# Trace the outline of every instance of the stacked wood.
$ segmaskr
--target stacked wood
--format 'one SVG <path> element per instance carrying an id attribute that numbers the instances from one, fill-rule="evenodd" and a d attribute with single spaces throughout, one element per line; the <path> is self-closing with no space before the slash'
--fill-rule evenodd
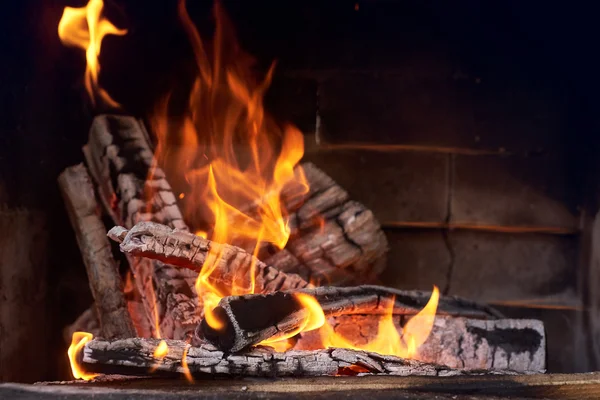
<path id="1" fill-rule="evenodd" d="M 131 338 L 113 341 L 108 341 L 95 339 L 87 343 L 80 355 L 81 365 L 86 371 L 108 374 L 143 375 L 152 370 L 156 373 L 187 374 L 199 375 L 204 374 L 261 377 L 310 376 L 327 375 L 362 374 L 440 376 L 468 375 L 470 372 L 422 362 L 355 350 L 335 348 L 307 351 L 291 351 L 279 353 L 268 347 L 256 347 L 246 352 L 235 354 L 227 354 L 208 344 L 192 347 L 183 341 L 167 340 L 168 352 L 161 360 L 153 356 L 160 341 L 156 339 Z"/>
<path id="2" fill-rule="evenodd" d="M 290 291 L 282 291 L 274 293 L 224 297 L 214 310 L 214 314 L 224 325 L 214 330 L 204 319 L 196 331 L 196 338 L 207 340 L 217 346 L 220 350 L 235 352 L 269 339 L 295 331 L 306 321 L 309 312 L 300 302 L 296 296 L 298 293 L 309 295 L 317 301 L 326 317 L 353 314 L 387 314 L 391 308 L 394 314 L 413 315 L 418 313 L 426 304 L 432 293 L 417 291 L 402 291 L 384 287 L 364 285 L 356 287 L 321 287 Z M 438 305 L 438 314 L 479 318 L 498 318 L 500 314 L 486 306 L 455 297 L 440 297 Z"/>
<path id="3" fill-rule="evenodd" d="M 156 166 L 146 130 L 141 122 L 132 117 L 109 115 L 102 115 L 95 118 L 90 131 L 89 142 L 84 148 L 87 164 L 99 190 L 100 198 L 115 224 L 131 228 L 139 221 L 156 221 L 181 230 L 187 229 L 173 193 L 163 171 Z M 199 321 L 199 316 L 196 312 L 197 301 L 194 286 L 196 274 L 191 271 L 175 268 L 158 261 L 141 258 L 129 257 L 128 260 L 134 276 L 134 280 L 143 302 L 147 318 L 154 331 L 152 335 L 176 338 L 183 338 L 190 334 Z"/>
<path id="4" fill-rule="evenodd" d="M 443 316 L 436 316 L 432 330 L 426 341 L 419 347 L 415 358 L 420 361 L 443 365 L 453 368 L 484 370 L 510 370 L 522 372 L 543 372 L 546 367 L 546 342 L 543 322 L 536 320 L 510 319 L 485 320 Z M 328 322 L 335 333 L 343 337 L 349 342 L 361 346 L 373 341 L 378 333 L 381 316 L 375 315 L 355 315 L 336 316 L 328 318 Z M 323 348 L 321 338 L 325 331 L 319 329 L 302 333 L 293 347 L 297 350 Z M 395 315 L 392 320 L 399 331 L 407 320 L 407 316 Z"/>
<path id="5" fill-rule="evenodd" d="M 388 249 L 387 240 L 372 212 L 357 202 L 350 200 L 348 193 L 312 163 L 302 163 L 301 167 L 309 187 L 308 193 L 300 197 L 286 197 L 285 189 L 282 196 L 287 210 L 291 213 L 290 220 L 291 236 L 285 248 L 270 255 L 264 253 L 258 256 L 267 264 L 273 266 L 284 272 L 298 274 L 307 281 L 317 284 L 342 285 L 372 283 L 385 266 L 385 254 Z"/>
<path id="6" fill-rule="evenodd" d="M 109 241 L 104 233 L 105 229 L 96 200 L 93 185 L 84 165 L 79 165 L 68 168 L 59 176 L 58 180 L 70 220 L 74 230 L 87 272 L 89 284 L 94 301 L 100 325 L 102 336 L 109 339 L 132 337 L 137 336 L 127 307 L 123 291 L 123 285 L 116 262 L 113 258 Z"/>

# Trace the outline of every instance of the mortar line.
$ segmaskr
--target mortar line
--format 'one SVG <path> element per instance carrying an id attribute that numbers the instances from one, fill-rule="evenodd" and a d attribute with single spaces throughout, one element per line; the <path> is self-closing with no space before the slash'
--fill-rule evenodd
<path id="1" fill-rule="evenodd" d="M 446 228 L 442 230 L 442 234 L 445 246 L 448 251 L 450 258 L 447 271 L 445 285 L 442 292 L 445 295 L 449 294 L 451 281 L 454 272 L 455 260 L 455 254 L 450 235 L 450 225 L 452 217 L 452 205 L 454 194 L 455 172 L 455 154 L 448 154 L 447 161 L 447 177 L 446 182 L 447 186 L 446 215 L 445 224 L 446 222 Z"/>

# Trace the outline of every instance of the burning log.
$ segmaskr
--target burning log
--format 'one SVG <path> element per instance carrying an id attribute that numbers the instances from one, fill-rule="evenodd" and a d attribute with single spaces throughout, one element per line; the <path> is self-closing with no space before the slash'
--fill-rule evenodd
<path id="1" fill-rule="evenodd" d="M 85 167 L 81 164 L 66 169 L 58 179 L 71 223 L 74 229 L 87 272 L 90 288 L 94 299 L 103 338 L 114 338 L 135 337 L 136 333 L 127 308 L 123 292 L 123 284 L 118 270 L 118 266 L 111 253 L 110 243 L 104 234 L 105 228 L 101 219 L 92 184 Z"/>
<path id="2" fill-rule="evenodd" d="M 163 171 L 156 167 L 147 133 L 142 123 L 132 117 L 109 115 L 102 115 L 95 118 L 90 131 L 89 143 L 83 149 L 91 174 L 99 189 L 100 198 L 105 208 L 116 224 L 131 228 L 138 222 L 153 220 L 181 230 L 187 229 L 173 193 Z M 166 337 L 182 338 L 192 331 L 199 321 L 199 316 L 196 312 L 196 296 L 193 284 L 197 275 L 192 272 L 166 265 L 160 261 L 127 257 L 134 276 L 134 281 L 141 296 L 147 318 L 155 331 L 154 336 L 161 334 Z"/>
<path id="3" fill-rule="evenodd" d="M 224 325 L 218 329 L 214 329 L 204 319 L 197 328 L 195 339 L 207 340 L 217 346 L 220 350 L 236 352 L 267 339 L 297 331 L 306 321 L 309 312 L 295 295 L 301 293 L 312 296 L 320 305 L 325 317 L 352 314 L 384 314 L 393 308 L 393 314 L 410 315 L 416 314 L 428 303 L 431 293 L 416 291 L 403 291 L 383 287 L 366 285 L 355 287 L 321 287 L 291 291 L 255 295 L 231 296 L 223 298 L 214 310 L 215 317 Z M 462 316 L 489 319 L 502 317 L 499 313 L 490 307 L 455 297 L 440 297 L 437 312 L 442 315 Z"/>
<path id="4" fill-rule="evenodd" d="M 421 361 L 455 368 L 474 369 L 506 369 L 521 372 L 533 371 L 544 372 L 546 353 L 544 324 L 539 320 L 511 319 L 484 320 L 439 316 L 435 318 L 432 330 L 427 339 L 418 349 L 415 358 Z M 328 321 L 334 332 L 357 346 L 363 346 L 376 339 L 382 315 L 343 315 L 329 318 Z M 329 333 L 318 329 L 301 334 L 294 346 L 294 350 L 312 349 L 322 347 L 322 337 Z M 397 328 L 403 325 L 404 316 L 394 316 L 394 324 Z"/>
<path id="5" fill-rule="evenodd" d="M 146 257 L 161 261 L 168 264 L 179 266 L 200 272 L 209 253 L 219 254 L 218 265 L 210 279 L 217 285 L 230 288 L 234 285 L 239 288 L 244 288 L 250 292 L 251 277 L 254 273 L 255 291 L 261 293 L 307 287 L 308 283 L 295 274 L 285 274 L 276 269 L 265 264 L 240 248 L 226 244 L 215 243 L 185 231 L 171 229 L 167 226 L 151 222 L 140 222 L 129 231 L 122 227 L 114 227 L 107 233 L 110 238 L 120 243 L 121 250 L 127 254 L 138 257 Z"/>
<path id="6" fill-rule="evenodd" d="M 349 199 L 349 194 L 327 175 L 311 163 L 302 163 L 302 168 L 309 187 L 308 193 L 301 198 L 286 198 L 286 193 L 281 193 L 287 208 L 291 212 L 290 219 L 291 237 L 284 249 L 271 255 L 265 254 L 259 256 L 266 264 L 271 265 L 287 273 L 296 273 L 309 282 L 336 285 L 361 284 L 372 282 L 385 266 L 385 254 L 388 249 L 387 240 L 372 212 L 359 203 Z"/>
<path id="7" fill-rule="evenodd" d="M 279 353 L 268 347 L 257 347 L 240 354 L 226 354 L 207 344 L 191 347 L 183 341 L 175 340 L 166 340 L 168 350 L 164 357 L 155 357 L 160 340 L 154 339 L 131 338 L 111 342 L 95 339 L 86 343 L 81 355 L 81 367 L 87 372 L 114 374 L 143 375 L 151 372 L 187 375 L 192 374 L 229 375 L 260 377 L 306 376 L 349 374 L 354 375 L 359 373 L 389 375 L 447 376 L 466 375 L 471 372 L 427 363 L 374 353 L 335 348 L 307 351 L 289 351 L 285 353 Z"/>

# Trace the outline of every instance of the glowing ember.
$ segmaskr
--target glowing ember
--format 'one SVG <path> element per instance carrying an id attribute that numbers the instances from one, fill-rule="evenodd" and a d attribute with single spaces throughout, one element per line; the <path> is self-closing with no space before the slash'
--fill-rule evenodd
<path id="1" fill-rule="evenodd" d="M 97 97 L 108 106 L 115 107 L 119 106 L 108 94 L 108 93 L 99 86 L 98 79 L 100 67 L 98 58 L 100 54 L 102 39 L 107 35 L 125 35 L 127 30 L 117 28 L 102 15 L 104 4 L 102 0 L 90 0 L 86 6 L 80 8 L 66 7 L 64 9 L 63 14 L 58 26 L 58 34 L 63 44 L 80 48 L 86 51 L 86 56 L 85 87 L 93 104 L 96 104 Z"/>
<path id="2" fill-rule="evenodd" d="M 70 346 L 68 350 L 68 355 L 73 376 L 76 379 L 90 380 L 99 375 L 97 374 L 88 373 L 83 370 L 79 364 L 77 357 L 79 352 L 83 349 L 84 345 L 94 337 L 91 333 L 83 332 L 74 332 L 72 337 L 72 341 Z"/>

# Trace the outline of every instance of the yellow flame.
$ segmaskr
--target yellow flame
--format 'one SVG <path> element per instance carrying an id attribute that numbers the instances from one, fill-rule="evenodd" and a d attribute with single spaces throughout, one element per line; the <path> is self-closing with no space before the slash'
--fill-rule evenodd
<path id="1" fill-rule="evenodd" d="M 303 172 L 296 167 L 304 152 L 303 134 L 293 127 L 281 127 L 264 110 L 263 97 L 271 81 L 273 68 L 269 70 L 263 80 L 256 80 L 250 57 L 242 51 L 234 37 L 232 28 L 219 3 L 215 4 L 216 29 L 210 54 L 205 51 L 205 44 L 187 13 L 185 0 L 180 0 L 178 9 L 180 20 L 192 46 L 198 71 L 187 100 L 187 108 L 178 119 L 169 114 L 170 105 L 177 104 L 169 92 L 159 104 L 150 119 L 157 137 L 156 160 L 168 175 L 176 193 L 185 193 L 184 216 L 199 236 L 207 237 L 214 243 L 234 244 L 257 256 L 263 243 L 270 243 L 279 248 L 286 246 L 290 233 L 287 211 L 281 199 L 284 188 L 288 199 L 308 190 Z M 219 323 L 210 314 L 222 296 L 253 293 L 256 289 L 255 274 L 256 264 L 252 261 L 244 271 L 233 271 L 233 285 L 226 287 L 219 286 L 223 248 L 214 244 L 210 249 L 195 286 L 200 304 L 210 325 L 217 330 Z"/>
<path id="2" fill-rule="evenodd" d="M 90 0 L 86 6 L 79 8 L 65 7 L 60 21 L 58 27 L 58 34 L 63 44 L 80 48 L 86 51 L 86 69 L 84 79 L 86 89 L 93 104 L 95 105 L 97 96 L 102 101 L 109 106 L 116 108 L 120 106 L 110 97 L 106 91 L 99 86 L 98 79 L 100 70 L 99 57 L 103 38 L 107 35 L 117 35 L 121 36 L 126 34 L 127 30 L 117 28 L 101 14 L 105 5 L 102 0 Z"/>
<path id="3" fill-rule="evenodd" d="M 272 346 L 283 347 L 281 343 L 286 341 L 290 338 L 301 332 L 306 332 L 317 329 L 323 326 L 325 322 L 325 317 L 322 308 L 316 299 L 312 296 L 302 293 L 293 294 L 294 296 L 306 311 L 306 316 L 302 323 L 295 329 L 280 336 L 278 336 L 263 341 L 259 344 Z"/>
<path id="4" fill-rule="evenodd" d="M 154 365 L 150 370 L 150 372 L 154 372 L 159 366 L 161 361 L 165 358 L 168 353 L 169 349 L 167 344 L 165 340 L 161 340 L 159 344 L 156 348 L 153 354 L 153 356 L 156 360 L 157 361 Z"/>
<path id="5" fill-rule="evenodd" d="M 161 340 L 159 344 L 156 348 L 153 354 L 154 358 L 158 360 L 163 360 L 166 356 L 168 353 L 169 349 L 167 344 L 165 340 Z"/>
<path id="6" fill-rule="evenodd" d="M 72 373 L 74 378 L 77 379 L 90 380 L 99 375 L 97 374 L 89 373 L 85 372 L 83 368 L 79 365 L 77 357 L 78 353 L 82 350 L 85 344 L 90 341 L 93 337 L 92 333 L 82 332 L 74 332 L 72 336 L 72 341 L 67 353 L 69 358 Z"/>
<path id="7" fill-rule="evenodd" d="M 393 319 L 393 313 L 394 301 L 386 302 L 387 311 L 380 320 L 377 333 L 374 339 L 366 343 L 355 343 L 334 331 L 333 327 L 325 321 L 324 313 L 316 300 L 308 295 L 302 302 L 309 314 L 308 323 L 304 324 L 297 330 L 283 337 L 279 337 L 260 343 L 271 346 L 276 345 L 277 341 L 286 339 L 298 333 L 313 329 L 320 328 L 321 343 L 323 348 L 335 347 L 374 352 L 387 355 L 393 355 L 404 358 L 415 358 L 419 347 L 426 341 L 433 327 L 439 299 L 439 291 L 436 285 L 426 306 L 410 319 L 404 327 L 401 335 L 395 325 Z"/>
<path id="8" fill-rule="evenodd" d="M 183 352 L 181 363 L 182 370 L 185 377 L 188 382 L 194 382 L 194 380 L 189 368 L 187 361 L 187 355 L 190 347 L 191 346 L 187 345 Z"/>

